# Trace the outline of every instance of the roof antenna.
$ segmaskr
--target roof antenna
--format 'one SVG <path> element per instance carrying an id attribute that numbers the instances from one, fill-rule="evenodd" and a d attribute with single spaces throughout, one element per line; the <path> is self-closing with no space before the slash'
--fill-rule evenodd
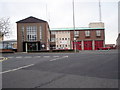
<path id="1" fill-rule="evenodd" d="M 50 17 L 48 11 L 47 0 L 46 2 L 46 18 L 48 21 L 49 23 L 50 21 Z"/>
<path id="2" fill-rule="evenodd" d="M 101 18 L 101 1 L 99 0 L 99 21 L 101 22 L 102 21 Z"/>

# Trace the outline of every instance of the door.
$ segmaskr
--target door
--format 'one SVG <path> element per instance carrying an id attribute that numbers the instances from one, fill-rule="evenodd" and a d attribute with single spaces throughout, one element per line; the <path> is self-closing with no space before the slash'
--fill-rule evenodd
<path id="1" fill-rule="evenodd" d="M 92 41 L 84 41 L 84 50 L 92 50 Z"/>
<path id="2" fill-rule="evenodd" d="M 37 51 L 38 49 L 38 44 L 34 42 L 30 42 L 32 43 L 27 43 L 27 50 L 30 51 Z"/>
<path id="3" fill-rule="evenodd" d="M 101 47 L 103 47 L 103 41 L 95 41 L 95 50 L 97 50 Z"/>

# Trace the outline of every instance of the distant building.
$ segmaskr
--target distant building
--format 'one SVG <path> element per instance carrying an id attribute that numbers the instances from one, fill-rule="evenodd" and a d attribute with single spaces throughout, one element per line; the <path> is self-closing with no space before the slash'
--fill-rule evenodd
<path id="1" fill-rule="evenodd" d="M 74 49 L 76 48 L 78 50 L 97 50 L 101 47 L 105 47 L 105 36 L 104 27 L 104 23 L 100 23 L 102 22 L 98 23 L 91 23 L 90 22 L 89 27 L 85 28 L 75 28 L 75 33 L 73 28 L 65 28 L 51 29 L 51 48 L 54 49 Z"/>
<path id="2" fill-rule="evenodd" d="M 17 49 L 17 40 L 4 40 L 2 43 L 3 47 L 2 45 L 3 48 L 1 49 Z"/>
<path id="3" fill-rule="evenodd" d="M 117 49 L 120 49 L 120 34 L 119 32 L 118 37 L 116 41 Z"/>
<path id="4" fill-rule="evenodd" d="M 47 22 L 47 21 L 42 20 L 31 16 L 31 17 L 26 18 L 15 23 L 17 23 L 17 41 L 18 47 L 17 45 L 18 49 L 18 52 L 22 52 L 25 51 L 23 52 L 32 51 L 36 51 L 45 50 L 49 50 L 50 48 L 50 33 L 49 26 Z"/>
<path id="5" fill-rule="evenodd" d="M 0 52 L 14 52 L 15 51 L 16 53 L 17 49 L 17 40 L 3 40 L 2 42 L 1 40 L 0 47 Z"/>

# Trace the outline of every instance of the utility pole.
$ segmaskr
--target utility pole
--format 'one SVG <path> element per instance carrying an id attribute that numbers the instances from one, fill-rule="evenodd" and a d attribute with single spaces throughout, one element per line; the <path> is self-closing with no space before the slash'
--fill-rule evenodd
<path id="1" fill-rule="evenodd" d="M 74 0 L 73 1 L 73 23 L 74 35 L 74 50 L 76 54 L 76 44 L 75 31 L 75 20 L 74 7 Z"/>
<path id="2" fill-rule="evenodd" d="M 101 1 L 99 0 L 99 21 L 101 22 L 102 21 L 101 18 Z"/>

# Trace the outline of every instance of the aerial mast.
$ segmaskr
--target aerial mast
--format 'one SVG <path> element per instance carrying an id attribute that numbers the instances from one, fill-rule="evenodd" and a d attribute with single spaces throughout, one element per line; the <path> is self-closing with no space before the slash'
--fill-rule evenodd
<path id="1" fill-rule="evenodd" d="M 101 17 L 102 19 L 101 14 L 101 1 L 99 0 L 99 19 L 100 23 L 102 20 Z"/>

